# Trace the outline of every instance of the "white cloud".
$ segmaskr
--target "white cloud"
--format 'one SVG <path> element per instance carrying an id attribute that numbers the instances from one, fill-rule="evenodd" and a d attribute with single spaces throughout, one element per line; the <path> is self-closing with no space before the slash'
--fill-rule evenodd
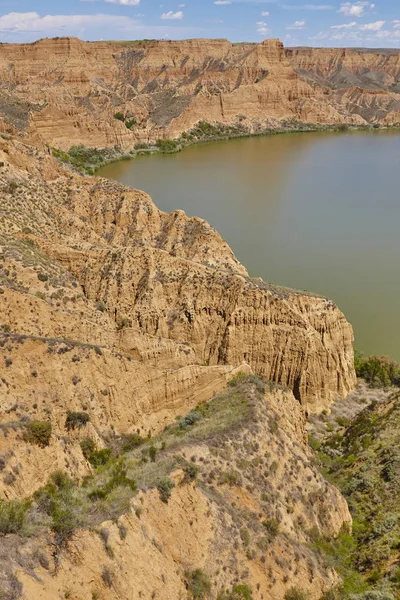
<path id="1" fill-rule="evenodd" d="M 261 14 L 262 17 L 266 17 L 270 16 L 270 13 L 267 11 L 263 11 Z"/>
<path id="2" fill-rule="evenodd" d="M 219 6 L 224 5 L 230 5 L 232 2 L 229 0 L 216 0 L 214 3 L 214 4 Z"/>
<path id="3" fill-rule="evenodd" d="M 400 28 L 400 20 L 396 20 L 392 21 L 393 26 L 395 29 Z"/>
<path id="4" fill-rule="evenodd" d="M 299 21 L 295 21 L 293 24 L 286 26 L 287 31 L 288 30 L 299 30 L 304 29 L 305 25 L 305 20 L 297 20 Z"/>
<path id="5" fill-rule="evenodd" d="M 289 10 L 308 10 L 312 11 L 329 10 L 334 10 L 336 6 L 325 4 L 314 4 L 296 5 L 280 4 L 279 6 L 284 9 Z"/>
<path id="6" fill-rule="evenodd" d="M 267 25 L 268 24 L 262 21 L 260 21 L 255 24 L 259 27 L 266 27 Z"/>
<path id="7" fill-rule="evenodd" d="M 385 24 L 385 21 L 377 21 L 367 24 L 361 25 L 359 29 L 362 31 L 378 31 L 382 29 L 384 24 Z"/>
<path id="8" fill-rule="evenodd" d="M 117 4 L 125 6 L 136 6 L 140 4 L 140 0 L 104 0 L 106 1 L 104 2 Z"/>
<path id="9" fill-rule="evenodd" d="M 137 6 L 140 4 L 140 0 L 103 0 L 104 2 L 116 4 L 124 6 Z M 79 0 L 82 2 L 92 2 L 97 1 L 99 0 Z"/>
<path id="10" fill-rule="evenodd" d="M 87 15 L 48 15 L 41 17 L 37 12 L 21 13 L 9 13 L 0 17 L 0 31 L 26 32 L 51 33 L 57 34 L 61 31 L 68 29 L 80 28 L 88 26 L 100 26 L 108 23 L 121 28 L 128 28 L 137 24 L 138 22 L 124 16 L 117 16 L 101 14 Z"/>
<path id="11" fill-rule="evenodd" d="M 151 38 L 160 39 L 167 35 L 171 38 L 180 39 L 186 39 L 190 37 L 205 37 L 207 30 L 194 27 L 184 27 L 167 23 L 160 25 L 144 25 L 140 20 L 121 15 L 99 14 L 61 15 L 47 15 L 41 16 L 35 12 L 18 13 L 14 12 L 0 16 L 0 28 L 1 36 L 4 41 L 33 41 L 42 37 L 65 36 L 72 36 L 83 37 L 87 40 L 114 39 L 126 40 Z"/>
<path id="12" fill-rule="evenodd" d="M 340 30 L 347 29 L 354 29 L 360 31 L 378 31 L 382 29 L 386 21 L 377 21 L 372 23 L 364 24 L 360 24 L 356 22 L 352 22 L 347 24 L 335 25 L 330 28 L 332 29 Z"/>
<path id="13" fill-rule="evenodd" d="M 337 12 L 345 15 L 351 17 L 362 17 L 366 10 L 372 10 L 376 5 L 367 1 L 359 1 L 353 4 L 350 2 L 346 2 L 341 4 L 339 9 Z"/>
<path id="14" fill-rule="evenodd" d="M 267 27 L 263 26 L 257 28 L 257 32 L 261 35 L 265 35 L 264 36 L 268 34 L 269 30 Z"/>
<path id="15" fill-rule="evenodd" d="M 166 20 L 182 20 L 184 15 L 182 11 L 178 11 L 174 13 L 173 11 L 168 11 L 170 12 L 164 13 L 161 15 L 161 19 Z"/>

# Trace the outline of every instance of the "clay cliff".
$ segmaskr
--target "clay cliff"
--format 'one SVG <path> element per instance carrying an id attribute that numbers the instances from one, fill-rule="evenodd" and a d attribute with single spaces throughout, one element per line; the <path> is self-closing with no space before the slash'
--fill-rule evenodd
<path id="1" fill-rule="evenodd" d="M 327 95 L 343 107 L 346 112 L 359 115 L 367 122 L 379 123 L 387 125 L 399 123 L 400 107 L 400 52 L 396 50 L 371 50 L 294 48 L 286 50 L 286 55 L 291 65 L 302 80 L 307 81 L 312 85 L 325 88 Z"/>
<path id="2" fill-rule="evenodd" d="M 73 145 L 82 143 L 87 146 L 110 147 L 117 145 L 125 150 L 132 149 L 137 142 L 176 137 L 190 130 L 207 115 L 207 121 L 236 127 L 242 132 L 258 132 L 297 123 L 361 125 L 371 123 L 394 124 L 399 122 L 398 86 L 398 53 L 381 55 L 377 52 L 366 53 L 344 50 L 306 49 L 285 49 L 279 40 L 266 40 L 259 44 L 233 44 L 226 40 L 201 40 L 118 43 L 108 42 L 85 43 L 75 38 L 43 39 L 32 44 L 1 44 L 0 49 L 0 131 L 11 132 L 23 131 L 32 136 L 36 144 L 48 144 L 67 150 Z"/>

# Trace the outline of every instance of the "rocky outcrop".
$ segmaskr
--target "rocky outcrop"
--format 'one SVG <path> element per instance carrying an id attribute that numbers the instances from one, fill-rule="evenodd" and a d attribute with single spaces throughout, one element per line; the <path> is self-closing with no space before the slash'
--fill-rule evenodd
<path id="1" fill-rule="evenodd" d="M 159 211 L 145 194 L 105 180 L 93 180 L 72 176 L 67 180 L 59 179 L 39 186 L 26 178 L 4 198 L 4 212 L 8 230 L 14 232 L 14 242 L 4 237 L 4 255 L 8 262 L 7 271 L 14 274 L 13 282 L 25 281 L 30 295 L 16 285 L 3 296 L 0 306 L 4 321 L 17 333 L 42 337 L 67 338 L 124 352 L 133 357 L 151 357 L 150 340 L 159 339 L 160 354 L 174 350 L 176 365 L 240 366 L 244 361 L 258 374 L 289 387 L 308 410 L 320 410 L 336 397 L 346 395 L 354 385 L 352 330 L 337 307 L 330 300 L 266 284 L 260 280 L 250 279 L 227 245 L 209 224 L 198 218 L 189 219 L 180 211 L 168 215 Z M 40 200 L 30 204 L 28 197 L 39 196 Z"/>
<path id="2" fill-rule="evenodd" d="M 3 83 L 0 99 L 0 130 L 6 133 L 25 132 L 38 144 L 45 143 L 66 149 L 76 144 L 99 147 L 119 145 L 122 149 L 132 149 L 136 142 L 179 136 L 202 120 L 229 125 L 238 125 L 248 133 L 281 127 L 283 121 L 329 124 L 399 123 L 398 90 L 398 53 L 359 53 L 347 50 L 303 49 L 285 49 L 279 40 L 266 40 L 259 44 L 233 44 L 226 40 L 157 41 L 121 44 L 110 42 L 85 43 L 75 38 L 42 39 L 32 44 L 17 45 L 3 44 L 0 48 L 0 77 Z M 349 89 L 354 93 L 359 89 L 363 90 L 362 101 L 342 92 Z M 114 116 L 121 112 L 130 128 Z"/>

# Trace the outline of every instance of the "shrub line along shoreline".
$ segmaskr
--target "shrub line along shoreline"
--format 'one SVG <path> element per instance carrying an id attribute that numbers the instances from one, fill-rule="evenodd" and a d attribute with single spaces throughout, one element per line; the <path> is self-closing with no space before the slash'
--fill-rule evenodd
<path id="1" fill-rule="evenodd" d="M 256 132 L 251 132 L 242 125 L 224 125 L 219 123 L 213 125 L 205 121 L 199 121 L 197 125 L 187 132 L 183 131 L 179 138 L 171 139 L 158 139 L 153 142 L 137 142 L 133 150 L 125 152 L 117 145 L 112 148 L 104 148 L 100 149 L 81 145 L 71 147 L 68 152 L 55 148 L 49 148 L 56 159 L 83 175 L 94 176 L 101 168 L 113 163 L 133 159 L 139 156 L 158 154 L 174 154 L 180 152 L 185 148 L 198 144 L 244 138 L 263 137 L 277 135 L 298 133 L 376 131 L 400 130 L 400 124 L 386 127 L 371 125 L 356 126 L 344 124 L 310 124 L 297 121 L 283 121 L 280 129 L 267 128 Z"/>

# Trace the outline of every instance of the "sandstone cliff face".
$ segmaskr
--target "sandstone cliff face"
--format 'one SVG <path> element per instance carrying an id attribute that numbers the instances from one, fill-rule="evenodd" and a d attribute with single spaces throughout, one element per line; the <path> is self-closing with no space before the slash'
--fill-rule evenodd
<path id="1" fill-rule="evenodd" d="M 190 129 L 207 115 L 207 121 L 232 125 L 239 123 L 250 132 L 279 127 L 282 120 L 294 120 L 312 123 L 338 123 L 361 124 L 376 122 L 392 124 L 399 122 L 398 89 L 398 54 L 359 53 L 346 50 L 304 49 L 284 49 L 280 40 L 266 40 L 259 44 L 232 44 L 226 40 L 190 40 L 179 42 L 164 41 L 126 44 L 107 42 L 86 43 L 74 38 L 40 40 L 34 44 L 16 45 L 3 44 L 0 48 L 0 77 L 4 83 L 0 98 L 0 130 L 8 133 L 27 132 L 37 144 L 45 143 L 66 149 L 75 144 L 100 147 L 119 145 L 122 149 L 131 149 L 138 140 L 155 140 L 160 137 L 175 137 Z M 130 130 L 113 116 L 118 112 L 137 122 Z M 363 90 L 362 100 L 336 92 L 337 83 L 340 90 Z"/>
<path id="2" fill-rule="evenodd" d="M 201 219 L 189 219 L 180 211 L 167 216 L 156 209 L 147 195 L 104 180 L 88 180 L 73 176 L 67 181 L 57 180 L 33 191 L 31 182 L 26 179 L 12 195 L 5 196 L 6 233 L 14 231 L 20 239 L 18 247 L 10 250 L 10 240 L 5 239 L 5 256 L 13 265 L 6 269 L 16 283 L 21 278 L 36 296 L 28 300 L 24 289 L 13 289 L 5 294 L 2 302 L 3 320 L 20 333 L 45 337 L 66 337 L 127 352 L 137 359 L 147 352 L 139 347 L 158 337 L 161 345 L 174 345 L 180 358 L 179 367 L 189 364 L 238 366 L 246 361 L 257 373 L 291 388 L 299 400 L 312 410 L 320 410 L 337 395 L 343 396 L 352 389 L 355 379 L 353 367 L 352 331 L 339 310 L 328 300 L 268 285 L 259 280 L 250 279 L 227 245 L 213 229 Z M 32 226 L 27 225 L 26 199 L 34 195 L 41 197 L 30 206 Z M 13 316 L 19 306 L 32 307 Z M 45 282 L 38 281 L 39 271 L 47 278 Z M 23 238 L 27 236 L 34 246 L 29 248 Z M 39 309 L 45 318 L 36 319 Z M 68 317 L 61 316 L 68 309 Z"/>
<path id="3" fill-rule="evenodd" d="M 360 51 L 349 49 L 330 49 L 294 48 L 286 50 L 286 55 L 292 67 L 301 78 L 312 85 L 325 87 L 328 95 L 347 112 L 361 117 L 367 122 L 390 124 L 398 124 L 400 113 L 400 54 L 397 50 L 389 51 Z"/>

